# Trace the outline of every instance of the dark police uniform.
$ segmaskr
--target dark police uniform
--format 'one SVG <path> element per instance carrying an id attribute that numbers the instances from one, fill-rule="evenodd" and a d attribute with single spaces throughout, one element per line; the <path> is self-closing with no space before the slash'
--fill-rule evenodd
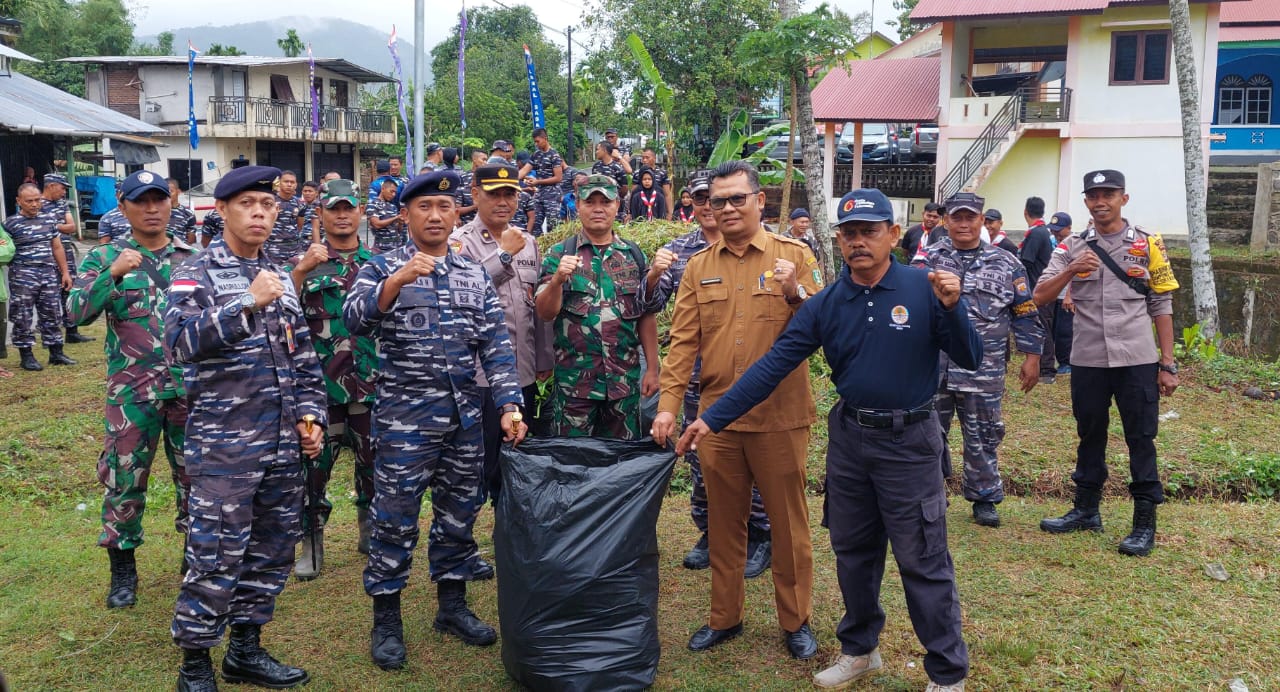
<path id="1" fill-rule="evenodd" d="M 844 654 L 862 656 L 876 649 L 885 616 L 878 602 L 887 544 L 891 544 L 901 575 L 912 624 L 926 650 L 924 664 L 931 680 L 946 685 L 961 681 L 968 672 L 968 652 L 961 636 L 961 616 L 952 560 L 947 545 L 945 509 L 947 505 L 941 459 L 944 441 L 932 403 L 938 380 L 940 351 L 962 366 L 977 367 L 982 357 L 981 340 L 968 318 L 964 298 L 948 311 L 936 299 L 925 272 L 892 262 L 876 286 L 859 286 L 845 267 L 839 279 L 802 305 L 768 354 L 755 363 L 724 396 L 702 414 L 702 421 L 717 432 L 766 398 L 778 383 L 820 347 L 832 369 L 831 376 L 841 397 L 828 416 L 829 436 L 824 524 L 829 528 L 846 612 L 836 631 Z M 850 199 L 874 201 L 881 220 L 893 217 L 887 198 L 874 189 L 848 192 L 840 208 Z M 842 214 L 841 221 L 858 220 L 859 216 Z"/>

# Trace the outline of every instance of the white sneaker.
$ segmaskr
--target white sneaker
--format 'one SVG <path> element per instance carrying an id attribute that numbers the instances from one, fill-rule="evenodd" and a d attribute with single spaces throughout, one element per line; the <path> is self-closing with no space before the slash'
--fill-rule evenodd
<path id="1" fill-rule="evenodd" d="M 964 680 L 961 680 L 957 682 L 949 685 L 939 684 L 931 681 L 927 687 L 925 692 L 963 692 L 965 687 Z"/>
<path id="2" fill-rule="evenodd" d="M 881 656 L 877 648 L 868 654 L 857 656 L 842 654 L 837 658 L 832 666 L 814 675 L 813 681 L 816 686 L 828 689 L 835 689 L 842 688 L 855 681 L 882 668 Z"/>

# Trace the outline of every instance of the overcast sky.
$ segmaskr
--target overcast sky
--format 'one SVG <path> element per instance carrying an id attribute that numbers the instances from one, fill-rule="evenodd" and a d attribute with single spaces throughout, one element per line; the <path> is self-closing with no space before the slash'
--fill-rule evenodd
<path id="1" fill-rule="evenodd" d="M 138 35 L 153 35 L 167 29 L 208 23 L 224 25 L 263 20 L 306 13 L 316 16 L 345 17 L 371 26 L 389 29 L 394 23 L 400 36 L 412 40 L 414 13 L 412 0 L 361 3 L 348 0 L 307 0 L 297 4 L 252 0 L 125 0 L 132 13 Z M 568 0 L 500 0 L 507 5 L 526 4 L 534 9 L 543 24 L 560 29 L 581 23 L 581 3 Z M 461 7 L 461 0 L 427 0 L 426 46 L 434 46 L 449 33 L 452 21 L 447 19 Z M 874 9 L 877 28 L 890 37 L 896 37 L 896 32 L 883 24 L 895 16 L 891 0 L 834 0 L 831 4 L 851 14 Z M 495 6 L 495 0 L 471 0 L 469 6 Z M 563 46 L 563 36 L 547 32 L 548 37 Z M 817 5 L 817 0 L 807 0 L 804 7 L 811 8 Z M 451 13 L 443 9 L 453 7 Z M 576 41 L 588 45 L 589 41 Z"/>

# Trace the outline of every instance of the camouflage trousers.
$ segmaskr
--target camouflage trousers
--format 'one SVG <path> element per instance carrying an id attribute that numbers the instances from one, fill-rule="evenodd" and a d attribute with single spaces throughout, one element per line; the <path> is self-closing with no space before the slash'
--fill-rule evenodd
<path id="1" fill-rule="evenodd" d="M 188 409 L 185 397 L 155 401 L 144 401 L 120 404 L 107 403 L 104 420 L 106 431 L 104 450 L 97 463 L 98 479 L 106 489 L 102 509 L 102 530 L 98 543 L 101 547 L 132 549 L 144 543 L 142 522 L 151 468 L 163 433 L 164 451 L 175 487 L 176 505 L 175 530 L 182 534 L 187 531 L 189 482 L 183 461 L 183 443 Z"/>
<path id="2" fill-rule="evenodd" d="M 641 432 L 641 410 L 638 386 L 633 388 L 633 394 L 622 399 L 608 399 L 604 400 L 586 399 L 566 396 L 558 387 L 551 396 L 551 432 L 553 436 L 566 437 L 595 437 L 625 440 L 638 440 L 648 432 Z"/>
<path id="3" fill-rule="evenodd" d="M 700 462 L 696 451 L 688 450 L 683 457 L 689 463 L 692 486 L 690 499 L 692 520 L 699 531 L 706 535 L 708 528 L 708 500 Z M 749 537 L 768 536 L 772 528 L 758 489 L 753 483 L 751 506 L 748 524 Z M 697 419 L 700 400 L 700 386 L 698 382 L 691 382 L 685 393 L 683 412 L 685 430 Z"/>
<path id="4" fill-rule="evenodd" d="M 535 220 L 535 227 L 526 230 L 536 238 L 546 232 L 551 232 L 559 222 L 561 208 L 563 200 L 558 191 L 559 185 L 553 187 L 556 191 L 546 195 L 540 191 L 533 197 L 533 208 L 536 213 Z"/>
<path id="5" fill-rule="evenodd" d="M 472 579 L 479 556 L 473 533 L 473 526 L 482 504 L 483 446 L 483 425 L 477 424 L 465 429 L 457 425 L 447 432 L 421 430 L 416 428 L 390 430 L 375 420 L 374 496 L 371 506 L 372 529 L 368 562 L 363 577 L 366 592 L 371 596 L 396 593 L 405 589 L 419 537 L 419 518 L 425 493 L 430 488 L 433 518 L 429 531 L 427 557 L 432 581 Z"/>
<path id="6" fill-rule="evenodd" d="M 948 437 L 953 416 L 958 417 L 962 436 L 964 468 L 962 479 L 962 491 L 966 500 L 999 503 L 1004 499 L 1003 486 L 998 467 L 997 450 L 1006 432 L 1002 417 L 1002 392 L 966 392 L 951 390 L 944 387 L 937 393 L 936 404 L 944 438 Z M 944 448 L 944 468 L 950 468 L 949 445 Z"/>
<path id="7" fill-rule="evenodd" d="M 77 270 L 79 263 L 75 244 L 68 240 L 64 240 L 63 246 L 68 268 L 71 275 L 74 280 L 77 275 Z M 74 319 L 69 310 L 65 309 L 67 308 L 70 291 L 63 288 L 60 292 L 60 298 L 64 314 L 63 321 L 64 327 L 69 329 L 77 327 Z"/>
<path id="8" fill-rule="evenodd" d="M 325 445 L 320 456 L 314 460 L 304 459 L 306 482 L 306 499 L 303 526 L 304 533 L 310 530 L 313 517 L 320 527 L 326 526 L 333 506 L 326 494 L 328 484 L 339 453 L 345 447 L 353 452 L 354 482 L 356 493 L 356 507 L 369 507 L 373 494 L 373 465 L 374 455 L 371 434 L 371 410 L 367 403 L 334 404 L 328 407 L 329 426 L 326 431 Z"/>
<path id="9" fill-rule="evenodd" d="M 9 317 L 12 327 L 12 341 L 14 346 L 20 348 L 32 348 L 35 342 L 33 327 L 33 315 L 38 315 L 41 339 L 45 347 L 63 344 L 64 307 L 61 298 L 61 289 L 56 268 L 43 266 L 12 265 L 9 274 L 10 302 Z"/>
<path id="10" fill-rule="evenodd" d="M 170 633 L 177 645 L 185 649 L 211 648 L 219 643 L 228 624 L 266 624 L 272 620 L 276 598 L 283 589 L 294 563 L 294 552 L 301 535 L 301 514 L 304 490 L 302 469 L 297 463 L 240 474 L 192 476 L 189 504 L 190 518 L 186 556 L 190 567 L 180 588 Z"/>

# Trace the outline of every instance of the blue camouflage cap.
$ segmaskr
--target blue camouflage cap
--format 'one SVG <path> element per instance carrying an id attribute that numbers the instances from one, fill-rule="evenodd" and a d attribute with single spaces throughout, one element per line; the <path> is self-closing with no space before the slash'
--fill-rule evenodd
<path id="1" fill-rule="evenodd" d="M 53 183 L 60 184 L 64 186 L 69 186 L 67 178 L 63 175 L 58 173 L 48 173 L 43 176 L 43 183 L 47 185 Z"/>
<path id="2" fill-rule="evenodd" d="M 148 190 L 154 190 L 163 194 L 166 199 L 170 194 L 167 180 L 149 171 L 144 170 L 133 173 L 124 179 L 121 184 L 120 193 L 123 200 L 134 201 Z"/>
<path id="3" fill-rule="evenodd" d="M 282 170 L 269 166 L 250 165 L 234 169 L 220 179 L 214 190 L 213 197 L 218 200 L 227 200 L 245 191 L 274 193 Z"/>
<path id="4" fill-rule="evenodd" d="M 446 195 L 452 197 L 456 196 L 461 185 L 461 177 L 452 169 L 441 169 L 416 176 L 406 184 L 400 195 L 401 202 L 407 202 L 416 197 L 425 196 L 439 196 Z"/>

